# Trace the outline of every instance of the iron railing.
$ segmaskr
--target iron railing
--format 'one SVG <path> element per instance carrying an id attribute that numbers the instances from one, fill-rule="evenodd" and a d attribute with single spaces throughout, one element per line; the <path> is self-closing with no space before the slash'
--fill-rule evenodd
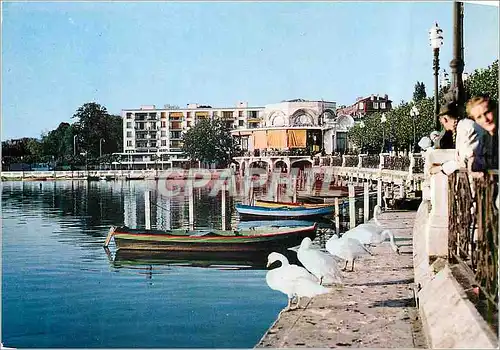
<path id="1" fill-rule="evenodd" d="M 377 153 L 377 155 L 369 155 L 363 156 L 362 161 L 362 167 L 365 168 L 379 168 L 380 162 L 380 157 Z"/>
<path id="2" fill-rule="evenodd" d="M 407 156 L 393 156 L 385 155 L 384 158 L 384 168 L 387 169 L 392 170 L 407 171 L 409 170 L 410 162 L 410 158 Z"/>
<path id="3" fill-rule="evenodd" d="M 490 171 L 480 178 L 473 177 L 464 170 L 449 175 L 449 226 L 448 247 L 449 259 L 451 263 L 459 263 L 467 267 L 480 290 L 479 297 L 486 305 L 486 312 L 482 315 L 490 322 L 494 322 L 498 311 L 498 181 L 498 171 Z"/>
<path id="4" fill-rule="evenodd" d="M 332 164 L 330 165 L 335 166 L 342 166 L 342 157 L 340 156 L 334 156 L 330 157 L 332 158 Z"/>
<path id="5" fill-rule="evenodd" d="M 359 159 L 357 155 L 345 155 L 345 167 L 357 167 Z"/>

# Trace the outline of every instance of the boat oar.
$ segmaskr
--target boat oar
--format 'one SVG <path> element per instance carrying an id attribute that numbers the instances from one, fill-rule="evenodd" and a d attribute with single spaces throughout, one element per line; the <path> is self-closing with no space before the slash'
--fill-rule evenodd
<path id="1" fill-rule="evenodd" d="M 103 245 L 105 248 L 108 247 L 109 244 L 111 239 L 113 236 L 116 229 L 116 227 L 112 225 L 109 231 L 105 241 Z"/>

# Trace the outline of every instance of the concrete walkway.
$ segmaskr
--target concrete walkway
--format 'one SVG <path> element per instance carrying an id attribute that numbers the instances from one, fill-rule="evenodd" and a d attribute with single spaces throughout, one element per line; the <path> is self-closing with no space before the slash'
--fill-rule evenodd
<path id="1" fill-rule="evenodd" d="M 344 272 L 344 287 L 333 288 L 330 293 L 318 296 L 307 302 L 303 299 L 301 305 L 306 305 L 305 308 L 283 313 L 269 329 L 256 346 L 277 348 L 292 347 L 322 348 L 339 347 L 374 348 L 425 348 L 426 344 L 411 288 L 413 281 L 412 232 L 416 212 L 390 211 L 382 214 L 379 219 L 383 226 L 392 230 L 400 247 L 401 255 L 397 255 L 392 251 L 388 242 L 371 249 L 375 255 L 367 257 L 355 263 L 355 272 Z"/>

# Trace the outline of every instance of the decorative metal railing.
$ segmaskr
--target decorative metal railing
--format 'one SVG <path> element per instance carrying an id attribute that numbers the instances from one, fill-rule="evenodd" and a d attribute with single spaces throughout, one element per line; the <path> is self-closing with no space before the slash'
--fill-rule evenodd
<path id="1" fill-rule="evenodd" d="M 422 173 L 424 172 L 424 168 L 425 158 L 421 155 L 414 154 L 414 160 L 413 173 Z"/>
<path id="2" fill-rule="evenodd" d="M 384 168 L 386 169 L 403 171 L 407 171 L 409 170 L 410 162 L 410 158 L 407 156 L 395 156 L 385 155 L 384 158 Z"/>
<path id="3" fill-rule="evenodd" d="M 362 167 L 365 168 L 379 168 L 380 160 L 380 156 L 378 155 L 364 155 L 362 159 Z"/>
<path id="4" fill-rule="evenodd" d="M 357 155 L 345 155 L 345 167 L 357 167 L 359 159 Z"/>
<path id="5" fill-rule="evenodd" d="M 331 165 L 334 166 L 342 166 L 342 157 L 340 156 L 332 156 L 332 161 Z"/>
<path id="6" fill-rule="evenodd" d="M 449 175 L 449 225 L 448 248 L 450 263 L 460 263 L 468 267 L 480 290 L 479 297 L 486 305 L 486 311 L 483 315 L 489 322 L 493 323 L 498 311 L 498 184 L 498 171 L 491 171 L 479 178 L 474 178 L 464 170 Z"/>

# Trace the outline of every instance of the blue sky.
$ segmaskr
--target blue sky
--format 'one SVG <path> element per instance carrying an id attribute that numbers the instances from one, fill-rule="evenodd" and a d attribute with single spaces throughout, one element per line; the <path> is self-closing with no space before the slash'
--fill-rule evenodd
<path id="1" fill-rule="evenodd" d="M 449 64 L 452 57 L 452 2 L 165 2 L 3 2 L 2 45 L 2 138 L 37 137 L 64 121 L 72 122 L 71 117 L 82 104 L 93 101 L 105 106 L 110 113 L 117 114 L 123 109 L 153 104 L 159 107 L 167 103 L 185 106 L 189 103 L 209 104 L 215 107 L 232 107 L 239 101 L 248 101 L 252 107 L 297 98 L 335 101 L 340 105 L 353 103 L 358 96 L 387 93 L 393 101 L 411 100 L 415 81 L 424 81 L 428 95 L 433 94 L 432 50 L 429 45 L 428 31 L 436 20 L 443 30 L 444 46 L 441 51 L 441 67 L 450 71 Z M 466 72 L 486 67 L 498 58 L 498 7 L 465 3 L 464 34 Z"/>

